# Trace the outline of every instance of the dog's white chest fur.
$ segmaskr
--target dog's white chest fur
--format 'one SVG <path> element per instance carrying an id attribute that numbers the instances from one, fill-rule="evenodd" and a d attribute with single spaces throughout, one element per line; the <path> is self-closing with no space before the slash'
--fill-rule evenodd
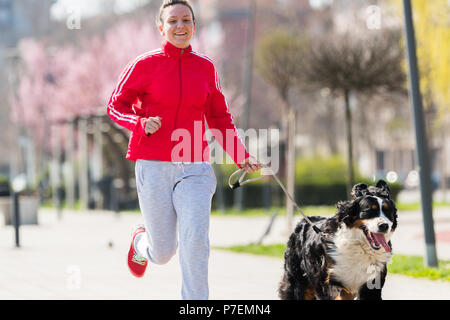
<path id="1" fill-rule="evenodd" d="M 356 296 L 361 286 L 366 283 L 369 283 L 375 287 L 380 276 L 379 274 L 383 268 L 384 264 L 390 261 L 392 254 L 387 252 L 382 248 L 376 251 L 370 248 L 362 232 L 358 229 L 352 228 L 348 228 L 343 224 L 334 237 L 334 241 L 336 248 L 330 255 L 334 259 L 335 264 L 331 270 L 331 274 Z"/>

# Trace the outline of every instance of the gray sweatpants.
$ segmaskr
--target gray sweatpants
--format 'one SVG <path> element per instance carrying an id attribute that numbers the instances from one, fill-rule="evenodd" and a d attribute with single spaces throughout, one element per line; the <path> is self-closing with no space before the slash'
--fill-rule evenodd
<path id="1" fill-rule="evenodd" d="M 166 264 L 176 252 L 179 245 L 179 257 L 182 274 L 182 298 L 192 300 L 208 299 L 209 292 L 208 283 L 209 233 L 209 222 L 212 197 L 216 188 L 216 179 L 211 165 L 205 162 L 197 163 L 177 163 L 161 161 L 137 160 L 135 168 L 138 198 L 146 230 L 146 236 L 140 237 L 136 244 L 138 254 L 157 264 Z"/>

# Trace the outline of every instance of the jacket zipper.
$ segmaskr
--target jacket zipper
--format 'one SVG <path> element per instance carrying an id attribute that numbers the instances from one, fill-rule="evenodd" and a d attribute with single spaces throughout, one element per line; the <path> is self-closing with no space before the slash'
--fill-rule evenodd
<path id="1" fill-rule="evenodd" d="M 179 58 L 179 99 L 177 108 L 175 116 L 174 129 L 173 131 L 175 131 L 177 127 L 177 121 L 178 115 L 182 100 L 182 76 L 181 63 L 182 55 L 184 51 L 184 49 L 181 49 L 180 55 Z M 172 150 L 174 146 L 176 141 L 173 141 L 172 146 Z"/>

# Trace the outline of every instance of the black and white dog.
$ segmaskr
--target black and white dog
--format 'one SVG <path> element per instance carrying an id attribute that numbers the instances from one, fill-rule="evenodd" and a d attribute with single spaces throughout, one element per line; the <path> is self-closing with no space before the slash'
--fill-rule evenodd
<path id="1" fill-rule="evenodd" d="M 342 201 L 337 204 L 337 213 L 329 218 L 316 216 L 309 219 L 323 231 L 318 235 L 304 219 L 298 223 L 288 241 L 285 254 L 284 273 L 279 289 L 279 297 L 284 300 L 341 299 L 381 299 L 381 292 L 387 272 L 386 264 L 390 262 L 392 254 L 392 248 L 390 239 L 397 226 L 397 210 L 390 196 L 390 190 L 385 181 L 379 180 L 375 187 L 360 183 L 354 186 L 352 191 L 353 199 L 349 201 Z"/>

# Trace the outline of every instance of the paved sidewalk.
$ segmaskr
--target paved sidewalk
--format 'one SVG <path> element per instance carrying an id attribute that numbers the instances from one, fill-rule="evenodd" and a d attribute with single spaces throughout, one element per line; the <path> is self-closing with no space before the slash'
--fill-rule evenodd
<path id="1" fill-rule="evenodd" d="M 124 213 L 117 216 L 110 212 L 64 212 L 62 220 L 58 221 L 56 213 L 51 210 L 41 210 L 39 214 L 39 226 L 21 226 L 21 248 L 14 248 L 14 237 L 13 228 L 0 225 L 0 299 L 180 299 L 181 279 L 177 255 L 165 266 L 150 265 L 146 275 L 141 280 L 131 276 L 126 265 L 126 256 L 130 239 L 130 232 L 133 225 L 141 222 L 140 214 Z M 282 274 L 283 259 L 264 257 L 245 254 L 237 254 L 219 250 L 212 250 L 210 261 L 210 299 L 277 299 L 277 286 Z M 236 244 L 244 244 L 256 241 L 266 229 L 269 217 L 250 217 L 246 218 L 226 217 L 211 217 L 211 246 L 222 246 Z M 384 299 L 450 299 L 450 283 L 425 280 L 388 274 L 384 292 Z M 421 255 L 421 232 L 420 215 L 415 213 L 401 216 L 398 233 L 393 241 L 395 253 L 412 253 Z M 265 243 L 273 242 L 280 243 L 288 239 L 284 231 L 284 219 L 280 217 L 275 220 L 273 228 Z M 450 211 L 435 212 L 437 218 L 436 229 L 443 234 L 450 229 Z M 450 258 L 449 242 L 441 241 L 438 245 L 439 258 Z"/>

